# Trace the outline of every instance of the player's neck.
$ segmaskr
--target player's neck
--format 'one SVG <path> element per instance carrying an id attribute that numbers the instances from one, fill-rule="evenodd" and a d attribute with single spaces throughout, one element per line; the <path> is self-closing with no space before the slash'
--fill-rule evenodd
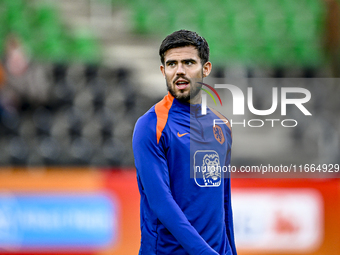
<path id="1" fill-rule="evenodd" d="M 201 104 L 201 90 L 196 96 L 188 101 L 188 103 L 193 104 Z"/>

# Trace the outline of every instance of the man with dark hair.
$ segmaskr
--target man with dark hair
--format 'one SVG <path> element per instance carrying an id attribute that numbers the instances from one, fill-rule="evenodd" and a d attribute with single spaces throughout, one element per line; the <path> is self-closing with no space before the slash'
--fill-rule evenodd
<path id="1" fill-rule="evenodd" d="M 205 39 L 193 31 L 181 30 L 173 33 L 165 38 L 161 44 L 159 52 L 162 64 L 160 68 L 165 78 L 169 93 L 160 102 L 155 105 L 137 121 L 133 136 L 133 147 L 137 172 L 137 180 L 141 198 L 140 214 L 141 226 L 141 244 L 139 255 L 163 254 L 180 255 L 184 254 L 201 255 L 205 254 L 236 255 L 231 204 L 229 172 L 224 176 L 217 170 L 230 165 L 231 143 L 231 130 L 229 125 L 213 125 L 213 119 L 225 118 L 213 109 L 207 108 L 207 114 L 201 114 L 201 90 L 203 78 L 209 75 L 212 67 L 209 61 L 209 48 Z"/>
<path id="2" fill-rule="evenodd" d="M 209 61 L 209 48 L 207 43 L 205 39 L 194 32 L 185 30 L 181 30 L 171 34 L 164 39 L 160 47 L 159 53 L 161 60 L 161 70 L 163 74 L 166 78 L 167 88 L 171 95 L 177 99 L 182 101 L 187 102 L 191 99 L 191 103 L 196 103 L 200 103 L 200 89 L 202 86 L 201 84 L 196 82 L 202 81 L 203 75 L 206 76 L 210 73 L 211 68 L 211 64 Z M 191 51 L 190 54 L 194 53 L 194 54 L 200 61 L 194 65 L 201 70 L 202 74 L 197 77 L 195 73 L 191 78 L 194 79 L 190 85 L 188 81 L 182 79 L 184 75 L 171 74 L 176 76 L 175 84 L 173 84 L 173 80 L 171 80 L 171 76 L 169 81 L 168 78 L 165 74 L 165 66 L 169 66 L 168 70 L 176 70 L 171 67 L 175 67 L 173 63 L 168 61 L 165 64 L 165 55 L 168 51 L 173 49 L 177 49 L 187 51 Z M 184 85 L 179 86 L 177 85 L 181 82 Z M 186 64 L 191 64 L 192 59 Z M 199 101 L 195 100 L 195 102 L 193 102 L 193 99 L 198 99 Z M 187 89 L 183 89 L 185 84 Z M 203 68 L 200 68 L 202 64 Z"/>

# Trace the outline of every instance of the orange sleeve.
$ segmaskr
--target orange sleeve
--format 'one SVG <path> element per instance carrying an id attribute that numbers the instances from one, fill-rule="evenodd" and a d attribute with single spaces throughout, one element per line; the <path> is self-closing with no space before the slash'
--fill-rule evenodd
<path id="1" fill-rule="evenodd" d="M 155 111 L 157 118 L 157 125 L 156 129 L 157 139 L 157 144 L 158 144 L 162 134 L 164 128 L 167 122 L 168 118 L 169 111 L 172 105 L 174 97 L 168 92 L 168 93 L 160 102 L 155 105 Z"/>

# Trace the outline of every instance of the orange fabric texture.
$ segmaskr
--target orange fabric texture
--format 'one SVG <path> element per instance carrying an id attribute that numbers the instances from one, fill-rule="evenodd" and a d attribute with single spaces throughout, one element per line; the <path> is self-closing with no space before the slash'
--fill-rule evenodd
<path id="1" fill-rule="evenodd" d="M 168 116 L 169 111 L 172 105 L 174 97 L 168 92 L 168 94 L 159 102 L 155 105 L 155 111 L 157 118 L 157 125 L 156 129 L 157 139 L 157 144 L 158 144 L 162 134 L 162 132 L 167 122 Z"/>
<path id="2" fill-rule="evenodd" d="M 6 78 L 5 72 L 3 67 L 0 62 L 0 87 L 2 87 L 4 85 Z"/>

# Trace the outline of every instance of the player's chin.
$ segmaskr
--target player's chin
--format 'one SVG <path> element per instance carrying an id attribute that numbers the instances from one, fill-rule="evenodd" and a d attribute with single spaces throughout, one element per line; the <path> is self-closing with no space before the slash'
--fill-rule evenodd
<path id="1" fill-rule="evenodd" d="M 177 98 L 181 98 L 181 99 L 190 97 L 190 90 L 178 90 L 174 93 L 176 93 Z"/>

